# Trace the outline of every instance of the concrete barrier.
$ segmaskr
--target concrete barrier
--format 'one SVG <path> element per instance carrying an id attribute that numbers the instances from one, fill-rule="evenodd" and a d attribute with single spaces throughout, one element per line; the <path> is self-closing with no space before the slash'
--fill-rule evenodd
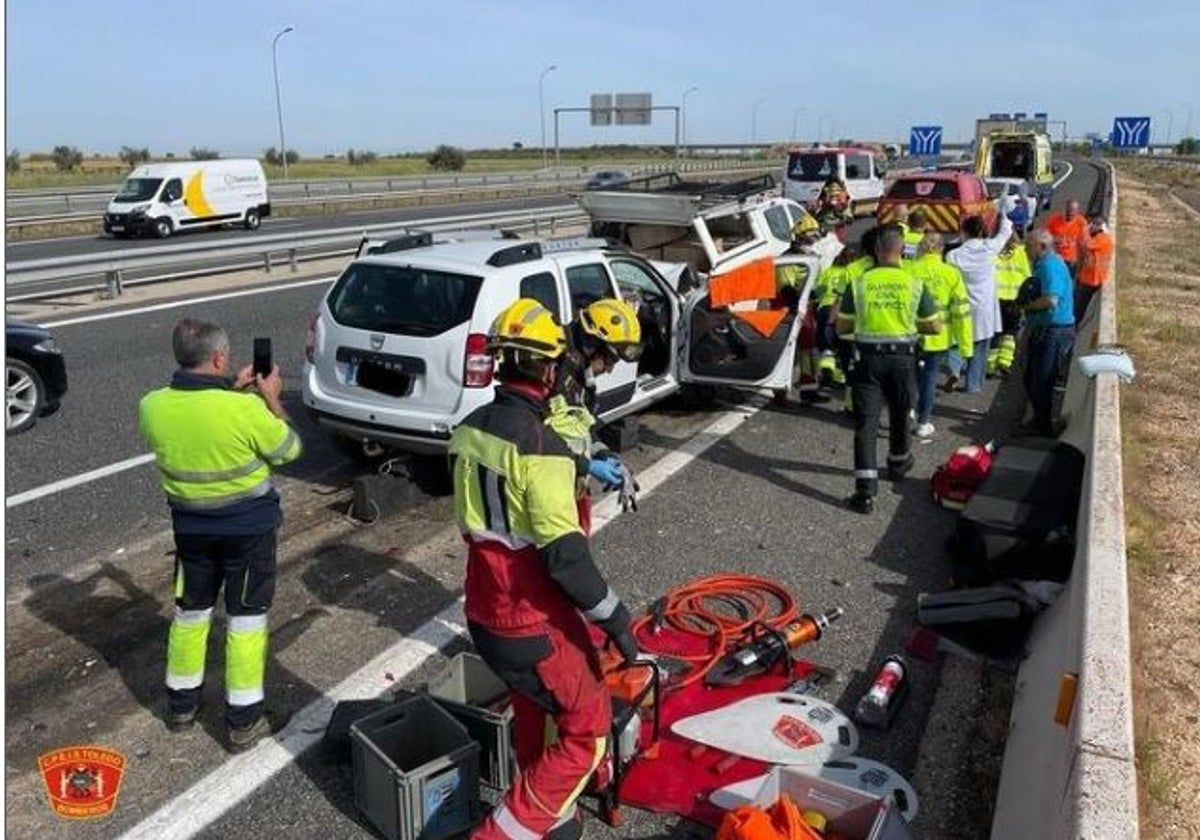
<path id="1" fill-rule="evenodd" d="M 1019 671 L 991 836 L 995 840 L 1038 838 L 1137 838 L 1138 828 L 1135 756 L 1132 719 L 1129 602 L 1127 588 L 1118 378 L 1105 373 L 1089 381 L 1073 363 L 1062 408 L 1067 427 L 1062 437 L 1086 454 L 1073 574 L 1059 599 L 1035 623 L 1029 645 L 1030 655 Z M 1116 343 L 1116 266 L 1079 325 L 1075 358 L 1100 345 Z M 1056 723 L 1056 709 L 1073 678 L 1077 687 L 1066 723 Z M 1111 197 L 1109 214 L 1115 237 L 1117 198 L 1115 175 L 1110 168 Z"/>

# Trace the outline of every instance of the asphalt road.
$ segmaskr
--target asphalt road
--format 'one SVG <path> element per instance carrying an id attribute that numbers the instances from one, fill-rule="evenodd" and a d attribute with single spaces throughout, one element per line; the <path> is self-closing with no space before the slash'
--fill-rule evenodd
<path id="1" fill-rule="evenodd" d="M 248 231 L 239 228 L 184 231 L 165 241 L 152 238 L 121 240 L 101 235 L 82 236 L 11 242 L 6 245 L 5 256 L 9 262 L 134 250 L 192 241 L 235 240 L 240 243 L 251 242 L 253 237 L 269 233 L 317 232 L 340 228 L 399 222 L 415 219 L 430 219 L 499 211 L 545 209 L 577 206 L 568 198 L 561 195 L 541 196 L 447 205 L 350 212 L 335 215 L 300 218 L 273 217 L 264 220 L 260 231 Z"/>
<path id="2" fill-rule="evenodd" d="M 169 589 L 169 531 L 151 467 L 143 466 L 9 510 L 6 747 L 8 829 L 20 837 L 118 837 L 213 771 L 228 780 L 219 794 L 205 794 L 200 809 L 194 837 L 250 838 L 287 832 L 297 836 L 369 836 L 353 806 L 350 770 L 316 749 L 272 774 L 259 771 L 272 760 L 265 749 L 227 766 L 215 693 L 195 732 L 167 737 L 157 719 Z M 908 482 L 885 487 L 873 517 L 850 516 L 839 505 L 851 486 L 851 429 L 836 405 L 759 410 L 644 499 L 639 513 L 621 516 L 594 540 L 600 562 L 631 604 L 643 607 L 666 588 L 702 574 L 733 569 L 771 575 L 790 585 L 806 610 L 841 604 L 848 613 L 810 653 L 843 676 L 825 696 L 849 710 L 882 657 L 899 649 L 914 618 L 916 592 L 942 588 L 948 569 L 940 548 L 953 518 L 928 501 L 926 479 L 954 446 L 998 433 L 1021 409 L 1013 388 L 977 397 L 958 394 L 940 399 L 936 439 L 917 448 L 918 467 Z M 355 684 L 364 697 L 394 685 L 417 686 L 443 660 L 424 645 L 430 618 L 455 602 L 462 577 L 462 546 L 449 524 L 447 499 L 429 499 L 373 527 L 351 525 L 341 517 L 354 471 L 309 426 L 300 427 L 309 455 L 283 482 L 287 519 L 273 627 L 270 697 L 282 716 L 299 711 L 403 639 L 407 653 Z M 142 453 L 133 422 L 137 396 L 169 375 L 168 330 L 183 310 L 219 320 L 236 336 L 235 353 L 246 359 L 252 335 L 271 335 L 294 397 L 305 317 L 320 290 L 310 287 L 58 328 L 68 355 L 73 387 L 61 415 L 45 419 L 28 435 L 8 440 L 8 495 Z M 885 761 L 913 779 L 921 799 L 923 837 L 986 837 L 987 802 L 981 798 L 999 749 L 980 727 L 1005 695 L 982 675 L 917 663 L 909 703 L 889 735 L 865 733 L 861 754 Z M 88 741 L 123 750 L 131 761 L 116 814 L 100 822 L 64 823 L 49 813 L 35 756 L 58 746 Z M 642 448 L 629 457 L 641 471 L 684 445 L 713 420 L 740 409 L 728 403 L 705 409 L 676 400 L 642 416 Z M 621 837 L 687 836 L 689 829 L 670 819 L 631 813 Z M 1095 173 L 1085 163 L 1060 187 L 1055 201 L 1089 196 Z M 954 691 L 961 717 L 947 723 L 934 696 Z M 219 643 L 208 676 L 212 690 L 220 684 Z M 618 836 L 591 821 L 588 836 Z M 267 781 L 251 791 L 257 773 Z"/>

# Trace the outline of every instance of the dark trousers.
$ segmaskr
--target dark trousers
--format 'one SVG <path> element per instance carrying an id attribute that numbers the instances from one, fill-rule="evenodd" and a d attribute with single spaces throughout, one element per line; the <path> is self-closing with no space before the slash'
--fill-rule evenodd
<path id="1" fill-rule="evenodd" d="M 1035 431 L 1040 434 L 1053 435 L 1052 419 L 1053 393 L 1061 365 L 1071 352 L 1074 340 L 1074 326 L 1069 326 L 1037 327 L 1031 332 L 1025 368 L 1025 388 L 1033 409 L 1033 422 Z"/>
<path id="2" fill-rule="evenodd" d="M 276 579 L 276 530 L 257 535 L 214 535 L 176 534 L 175 606 L 176 610 L 168 645 L 168 708 L 171 713 L 186 712 L 199 706 L 203 686 L 196 681 L 203 673 L 211 611 L 223 587 L 226 612 L 230 626 L 226 636 L 227 721 L 230 726 L 243 727 L 254 723 L 262 713 L 262 693 L 267 639 L 266 614 L 273 601 Z"/>
<path id="3" fill-rule="evenodd" d="M 909 353 L 862 353 L 855 359 L 852 379 L 853 407 L 855 426 L 854 451 L 855 492 L 873 497 L 878 490 L 877 442 L 879 420 L 885 401 L 889 414 L 889 467 L 901 468 L 910 456 L 911 433 L 908 415 L 915 401 L 916 385 L 916 355 Z"/>

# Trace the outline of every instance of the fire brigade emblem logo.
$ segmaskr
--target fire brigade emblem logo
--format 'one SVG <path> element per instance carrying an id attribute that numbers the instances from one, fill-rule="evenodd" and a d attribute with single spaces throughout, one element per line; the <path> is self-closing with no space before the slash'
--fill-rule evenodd
<path id="1" fill-rule="evenodd" d="M 370 339 L 370 345 L 373 350 L 377 351 L 381 349 L 385 340 L 385 336 L 381 334 L 371 334 Z"/>
<path id="2" fill-rule="evenodd" d="M 100 746 L 89 745 L 65 747 L 39 756 L 38 763 L 46 788 L 52 810 L 62 818 L 83 819 L 106 816 L 114 809 L 126 763 L 125 757 L 122 753 Z"/>

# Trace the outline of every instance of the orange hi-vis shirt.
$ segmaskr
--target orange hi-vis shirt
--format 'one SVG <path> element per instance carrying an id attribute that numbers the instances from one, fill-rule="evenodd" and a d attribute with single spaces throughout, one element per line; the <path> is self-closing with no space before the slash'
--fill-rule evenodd
<path id="1" fill-rule="evenodd" d="M 1097 287 L 1104 283 L 1109 274 L 1114 250 L 1114 241 L 1111 235 L 1105 231 L 1100 231 L 1087 240 L 1083 261 L 1078 277 L 1078 281 L 1082 286 Z"/>
<path id="2" fill-rule="evenodd" d="M 1046 224 L 1046 229 L 1055 238 L 1055 250 L 1067 263 L 1075 263 L 1078 259 L 1078 247 L 1081 241 L 1086 238 L 1087 220 L 1082 214 L 1078 214 L 1069 221 L 1060 212 L 1051 215 Z"/>

